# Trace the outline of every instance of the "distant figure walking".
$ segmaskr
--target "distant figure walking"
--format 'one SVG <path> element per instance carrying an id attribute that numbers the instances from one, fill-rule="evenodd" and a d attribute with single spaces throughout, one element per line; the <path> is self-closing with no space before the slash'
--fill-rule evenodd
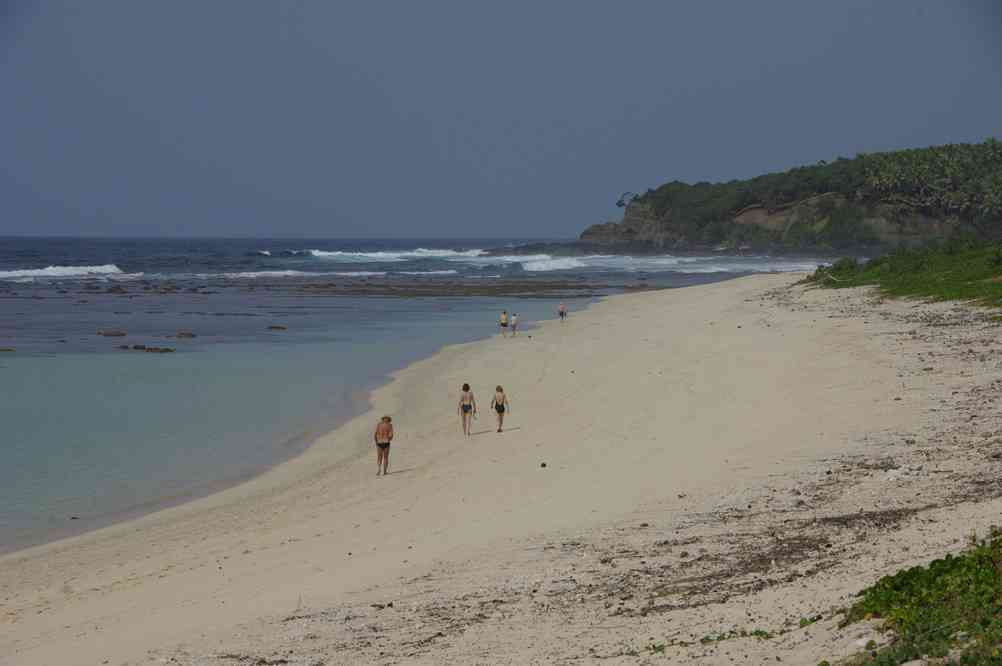
<path id="1" fill-rule="evenodd" d="M 502 386 L 498 385 L 494 396 L 491 405 L 496 412 L 497 416 L 497 433 L 502 432 L 505 413 L 511 411 L 510 403 L 506 395 Z"/>
<path id="2" fill-rule="evenodd" d="M 461 394 L 458 407 L 458 412 L 461 418 L 464 435 L 469 436 L 472 434 L 472 421 L 478 410 L 474 395 L 468 383 L 464 383 L 461 390 Z"/>
<path id="3" fill-rule="evenodd" d="M 389 458 L 390 447 L 394 434 L 391 416 L 383 416 L 379 423 L 377 424 L 374 435 L 374 439 L 377 449 L 377 476 L 387 474 Z"/>
<path id="4" fill-rule="evenodd" d="M 567 316 L 567 307 L 565 303 L 561 302 L 558 307 L 558 314 L 559 318 L 562 323 L 566 320 Z"/>
<path id="5" fill-rule="evenodd" d="M 508 327 L 509 323 L 509 319 L 507 311 L 503 310 L 499 317 L 499 326 L 502 337 L 506 337 Z"/>
<path id="6" fill-rule="evenodd" d="M 513 338 L 517 335 L 518 321 L 518 313 L 513 313 L 511 317 L 511 334 Z"/>

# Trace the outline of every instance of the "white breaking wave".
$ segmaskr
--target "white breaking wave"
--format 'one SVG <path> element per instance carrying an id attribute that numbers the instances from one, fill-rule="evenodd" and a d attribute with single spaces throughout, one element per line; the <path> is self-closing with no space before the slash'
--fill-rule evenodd
<path id="1" fill-rule="evenodd" d="M 278 270 L 275 271 L 238 272 L 217 274 L 199 274 L 200 279 L 206 279 L 214 277 L 220 277 L 232 279 L 250 279 L 276 277 L 291 277 L 312 275 L 304 271 L 287 270 Z"/>
<path id="2" fill-rule="evenodd" d="M 259 250 L 256 252 L 260 255 L 269 257 L 273 255 L 272 254 L 270 250 Z"/>
<path id="3" fill-rule="evenodd" d="M 737 262 L 730 263 L 716 262 L 710 262 L 705 265 L 692 265 L 679 268 L 676 272 L 693 273 L 745 273 L 756 272 L 760 273 L 767 272 L 771 273 L 794 272 L 812 272 L 825 262 L 819 260 L 812 262 L 775 262 L 771 263 Z"/>
<path id="4" fill-rule="evenodd" d="M 309 254 L 317 258 L 339 261 L 352 262 L 390 262 L 405 261 L 415 259 L 459 259 L 480 257 L 485 254 L 484 250 L 477 249 L 463 251 L 419 248 L 413 250 L 393 251 L 359 252 L 337 251 L 325 251 L 317 249 L 308 250 Z"/>
<path id="5" fill-rule="evenodd" d="M 296 277 L 318 277 L 329 276 L 352 277 L 371 277 L 386 276 L 385 272 L 360 271 L 354 272 L 324 272 L 289 270 L 273 270 L 271 271 L 236 272 L 211 274 L 196 274 L 171 276 L 177 278 L 212 279 L 250 279 Z"/>
<path id="6" fill-rule="evenodd" d="M 532 255 L 504 255 L 479 258 L 472 262 L 482 267 L 501 264 L 520 264 L 523 269 L 530 272 L 539 272 L 573 270 L 600 270 L 632 272 L 729 273 L 758 272 L 796 272 L 813 271 L 825 261 L 818 259 L 809 258 L 785 259 L 780 257 L 750 256 L 723 257 L 719 256 L 694 256 L 682 257 L 667 255 L 637 257 L 621 255 L 593 255 L 574 257 L 556 257 L 546 254 Z"/>
<path id="7" fill-rule="evenodd" d="M 50 266 L 43 269 L 29 269 L 9 271 L 0 271 L 0 279 L 37 278 L 62 278 L 91 277 L 115 275 L 125 275 L 115 264 L 92 266 Z"/>
<path id="8" fill-rule="evenodd" d="M 454 275 L 459 272 L 455 270 L 431 270 L 429 271 L 400 271 L 399 274 L 406 275 Z"/>
<path id="9" fill-rule="evenodd" d="M 582 268 L 586 268 L 587 264 L 582 260 L 576 258 L 566 257 L 561 257 L 521 262 L 523 269 L 527 271 L 541 272 L 559 270 L 566 270 Z"/>
<path id="10" fill-rule="evenodd" d="M 534 254 L 532 255 L 478 255 L 468 260 L 471 263 L 481 265 L 520 263 L 531 261 L 542 261 L 552 259 L 552 255 L 546 254 Z"/>

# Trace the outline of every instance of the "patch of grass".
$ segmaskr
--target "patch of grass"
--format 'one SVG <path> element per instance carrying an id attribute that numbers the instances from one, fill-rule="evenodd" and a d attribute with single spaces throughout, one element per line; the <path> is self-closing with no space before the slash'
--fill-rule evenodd
<path id="1" fill-rule="evenodd" d="M 820 267 L 807 281 L 826 287 L 837 288 L 876 285 L 885 295 L 899 297 L 921 297 L 937 300 L 969 300 L 992 306 L 1002 306 L 1002 244 L 957 240 L 932 247 L 920 249 L 903 250 L 862 263 L 850 258 L 840 259 L 830 266 Z"/>
<path id="2" fill-rule="evenodd" d="M 819 615 L 808 617 L 804 617 L 800 618 L 799 623 L 799 627 L 802 628 L 809 626 L 821 620 L 823 616 Z"/>
<path id="3" fill-rule="evenodd" d="M 884 628 L 894 632 L 895 640 L 861 662 L 880 666 L 900 664 L 921 657 L 942 658 L 955 650 L 960 656 L 956 663 L 966 665 L 1002 665 L 1002 533 L 994 529 L 988 538 L 973 544 L 969 550 L 958 556 L 947 556 L 924 567 L 914 567 L 880 579 L 876 584 L 860 593 L 861 598 L 847 612 L 843 626 L 865 619 L 884 619 Z"/>
<path id="4" fill-rule="evenodd" d="M 755 637 L 761 640 L 768 640 L 774 638 L 774 633 L 763 629 L 756 629 L 748 630 L 743 628 L 741 629 L 735 629 L 730 631 L 717 634 L 709 634 L 701 638 L 699 642 L 702 644 L 707 644 L 719 642 L 737 638 Z"/>

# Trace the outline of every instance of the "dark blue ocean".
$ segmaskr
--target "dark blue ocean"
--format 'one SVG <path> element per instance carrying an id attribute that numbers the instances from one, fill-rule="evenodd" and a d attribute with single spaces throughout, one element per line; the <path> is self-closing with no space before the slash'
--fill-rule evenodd
<path id="1" fill-rule="evenodd" d="M 718 256 L 564 256 L 516 254 L 520 239 L 352 241 L 259 239 L 46 239 L 0 238 L 0 493 L 0 552 L 88 529 L 195 497 L 250 477 L 302 450 L 313 438 L 365 409 L 368 392 L 394 371 L 447 345 L 493 335 L 498 311 L 518 312 L 525 325 L 553 316 L 559 298 L 578 311 L 599 296 L 637 286 L 680 287 L 754 272 L 812 270 L 821 260 Z M 149 353 L 136 347 L 173 348 L 171 353 Z"/>

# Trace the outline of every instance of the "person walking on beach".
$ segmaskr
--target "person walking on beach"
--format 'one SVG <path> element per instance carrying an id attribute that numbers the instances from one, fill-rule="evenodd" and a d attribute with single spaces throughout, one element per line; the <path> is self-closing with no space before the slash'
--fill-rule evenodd
<path id="1" fill-rule="evenodd" d="M 567 307 L 565 303 L 561 302 L 558 307 L 558 314 L 559 318 L 562 323 L 566 320 L 567 314 Z"/>
<path id="2" fill-rule="evenodd" d="M 513 338 L 517 335 L 518 319 L 518 313 L 512 313 L 511 320 L 511 334 Z"/>
<path id="3" fill-rule="evenodd" d="M 509 320 L 508 315 L 506 310 L 503 310 L 499 317 L 499 326 L 502 337 L 506 337 Z"/>
<path id="4" fill-rule="evenodd" d="M 473 393 L 468 383 L 463 383 L 458 408 L 458 412 L 461 418 L 464 435 L 469 436 L 472 434 L 472 421 L 478 411 L 476 401 Z"/>
<path id="5" fill-rule="evenodd" d="M 379 423 L 377 424 L 374 435 L 374 439 L 377 449 L 377 477 L 381 474 L 385 476 L 388 472 L 389 453 L 390 447 L 394 434 L 394 430 L 392 424 L 392 420 L 390 416 L 383 416 Z"/>
<path id="6" fill-rule="evenodd" d="M 497 417 L 497 433 L 502 432 L 505 413 L 511 411 L 510 403 L 506 395 L 502 386 L 498 385 L 491 404 L 492 408 L 496 411 Z"/>

